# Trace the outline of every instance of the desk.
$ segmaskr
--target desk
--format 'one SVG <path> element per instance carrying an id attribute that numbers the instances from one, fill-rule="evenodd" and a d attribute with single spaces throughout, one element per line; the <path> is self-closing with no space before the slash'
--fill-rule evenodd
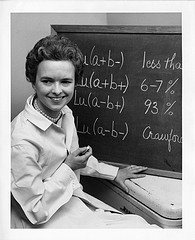
<path id="1" fill-rule="evenodd" d="M 126 184 L 128 185 L 129 189 L 129 194 L 126 193 L 114 182 L 106 180 L 87 177 L 81 176 L 81 182 L 85 188 L 83 190 L 96 197 L 117 209 L 125 213 L 132 213 L 137 214 L 141 216 L 146 219 L 149 223 L 158 225 L 163 228 L 181 228 L 182 224 L 182 180 L 148 175 L 146 177 L 137 179 L 127 180 Z"/>

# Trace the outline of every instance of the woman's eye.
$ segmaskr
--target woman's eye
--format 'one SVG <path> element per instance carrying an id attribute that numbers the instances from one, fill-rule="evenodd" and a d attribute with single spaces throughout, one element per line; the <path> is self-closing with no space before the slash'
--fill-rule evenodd
<path id="1" fill-rule="evenodd" d="M 49 85 L 53 83 L 49 80 L 42 80 L 42 83 L 46 85 Z"/>
<path id="2" fill-rule="evenodd" d="M 64 85 L 67 85 L 72 83 L 72 81 L 68 80 L 67 80 L 60 82 Z"/>

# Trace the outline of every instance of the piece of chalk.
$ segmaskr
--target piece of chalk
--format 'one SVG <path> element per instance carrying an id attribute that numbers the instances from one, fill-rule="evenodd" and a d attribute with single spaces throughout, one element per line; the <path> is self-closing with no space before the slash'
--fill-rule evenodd
<path id="1" fill-rule="evenodd" d="M 83 155 L 90 149 L 90 146 L 87 146 L 85 150 L 80 154 Z"/>

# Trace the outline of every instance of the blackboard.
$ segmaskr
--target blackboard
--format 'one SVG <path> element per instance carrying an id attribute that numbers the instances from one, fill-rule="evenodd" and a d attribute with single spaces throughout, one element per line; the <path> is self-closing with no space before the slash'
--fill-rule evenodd
<path id="1" fill-rule="evenodd" d="M 99 160 L 120 165 L 128 165 L 132 164 L 146 166 L 161 173 L 165 172 L 172 176 L 177 176 L 181 174 L 182 170 L 182 42 L 181 27 L 125 26 L 78 26 L 52 25 L 53 32 L 65 35 L 77 44 L 83 53 L 85 62 L 84 74 L 82 79 L 76 88 L 74 96 L 70 104 L 71 109 L 73 110 L 81 146 L 90 145 L 93 149 L 93 153 Z"/>

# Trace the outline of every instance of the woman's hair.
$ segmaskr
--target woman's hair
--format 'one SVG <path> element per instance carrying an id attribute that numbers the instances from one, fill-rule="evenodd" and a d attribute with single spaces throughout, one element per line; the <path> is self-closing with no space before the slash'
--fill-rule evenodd
<path id="1" fill-rule="evenodd" d="M 67 38 L 63 36 L 57 35 L 51 35 L 44 38 L 43 38 L 36 43 L 34 47 L 28 54 L 26 58 L 25 70 L 26 76 L 27 81 L 31 82 L 33 85 L 35 84 L 38 66 L 42 61 L 47 60 L 61 61 L 66 60 L 71 61 L 75 68 L 75 83 L 76 85 L 82 76 L 83 72 L 83 56 L 79 48 Z"/>

